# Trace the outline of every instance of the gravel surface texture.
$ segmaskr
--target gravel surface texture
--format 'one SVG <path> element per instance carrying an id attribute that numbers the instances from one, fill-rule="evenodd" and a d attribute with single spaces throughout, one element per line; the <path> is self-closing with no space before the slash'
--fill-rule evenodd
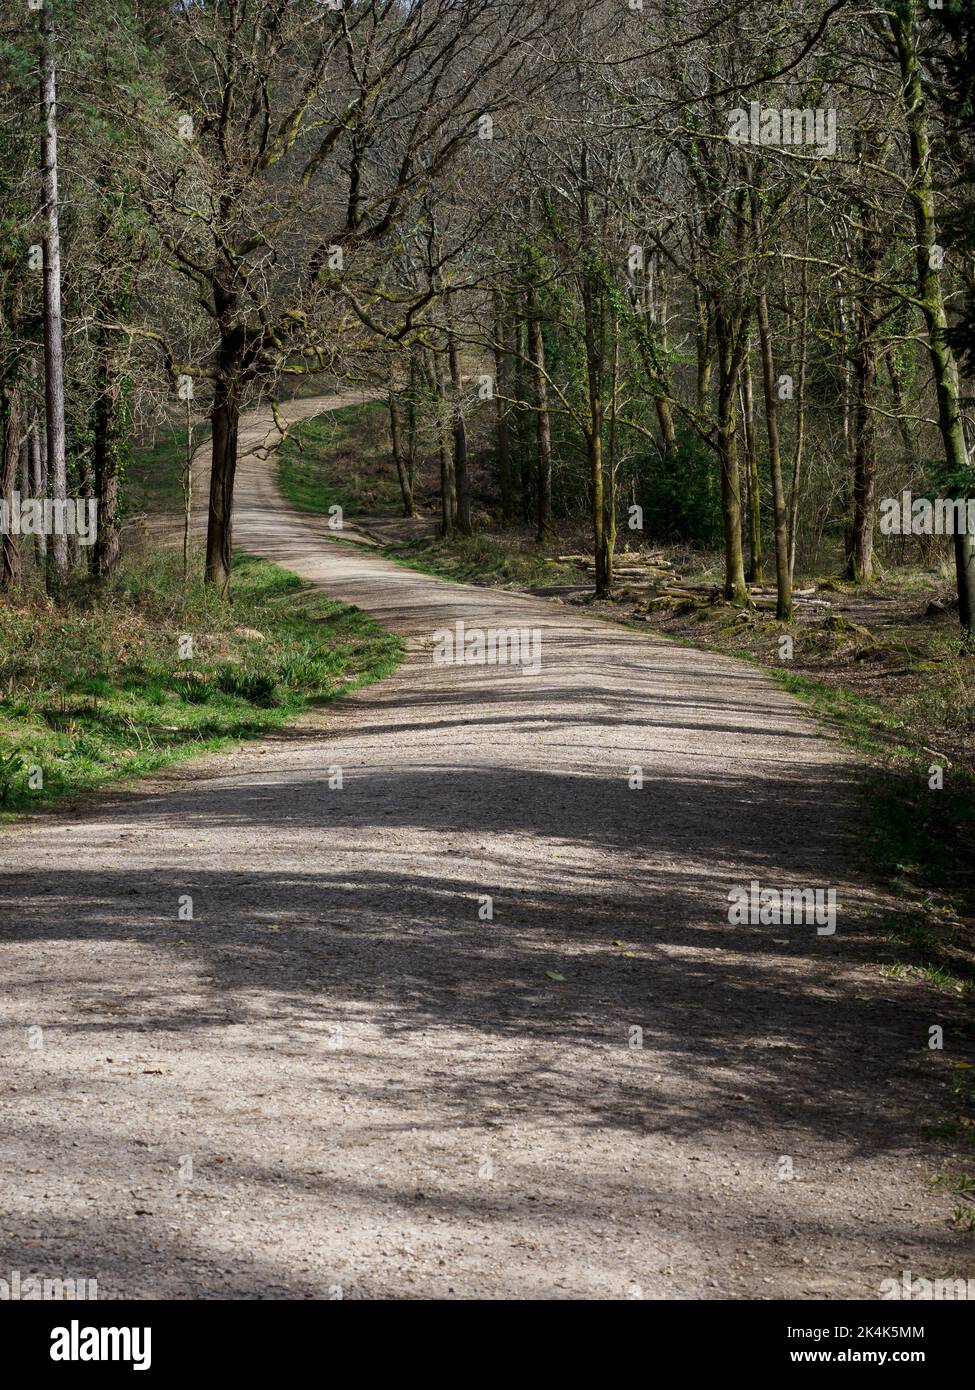
<path id="1" fill-rule="evenodd" d="M 440 581 L 335 541 L 323 519 L 295 515 L 279 499 L 265 452 L 267 415 L 245 419 L 234 540 L 368 611 L 409 641 L 397 674 L 238 752 L 201 761 L 2 831 L 2 1132 L 6 1178 L 0 1198 L 0 1271 L 97 1278 L 100 1298 L 876 1298 L 884 1278 L 972 1272 L 971 1239 L 949 1227 L 953 1199 L 924 1184 L 945 1156 L 920 1130 L 946 1110 L 952 1054 L 927 1051 L 928 1029 L 951 1007 L 925 986 L 882 978 L 870 918 L 889 907 L 859 875 L 854 767 L 800 708 L 752 667 L 592 619 L 555 602 Z M 728 890 L 755 880 L 764 887 L 837 889 L 837 930 L 728 924 Z M 540 666 L 437 663 L 438 628 L 523 629 L 540 642 Z M 296 401 L 291 413 L 316 414 L 338 399 Z M 178 920 L 181 896 L 193 897 L 193 921 Z"/>

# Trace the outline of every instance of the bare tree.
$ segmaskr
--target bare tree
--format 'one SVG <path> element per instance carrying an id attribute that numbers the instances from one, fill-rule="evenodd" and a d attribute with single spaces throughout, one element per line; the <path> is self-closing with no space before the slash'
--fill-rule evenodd
<path id="1" fill-rule="evenodd" d="M 43 309 L 45 381 L 45 406 L 48 477 L 56 512 L 59 503 L 64 504 L 67 498 L 64 362 L 61 290 L 61 255 L 59 219 L 57 97 L 55 42 L 51 4 L 45 4 L 40 12 L 41 63 L 40 68 L 41 174 L 44 303 Z M 55 529 L 49 552 L 52 563 L 49 580 L 56 586 L 65 583 L 68 571 L 67 537 L 63 529 Z"/>

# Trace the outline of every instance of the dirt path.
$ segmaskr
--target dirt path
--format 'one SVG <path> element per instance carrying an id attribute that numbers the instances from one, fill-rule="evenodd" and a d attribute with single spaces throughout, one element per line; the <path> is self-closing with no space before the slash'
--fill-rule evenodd
<path id="1" fill-rule="evenodd" d="M 943 1112 L 950 1056 L 927 1051 L 928 1027 L 945 1019 L 938 995 L 879 975 L 874 940 L 860 924 L 871 898 L 856 878 L 852 770 L 799 709 L 752 668 L 584 618 L 553 603 L 437 581 L 327 540 L 325 525 L 291 514 L 275 494 L 268 465 L 249 455 L 241 466 L 236 540 L 368 610 L 410 640 L 400 672 L 270 741 L 117 793 L 83 814 L 53 817 L 3 833 L 3 1196 L 0 1202 L 0 1276 L 8 1269 L 98 1278 L 101 1297 L 178 1297 L 876 1297 L 883 1278 L 971 1270 L 970 1241 L 946 1225 L 953 1199 L 928 1193 L 922 1178 L 942 1161 L 918 1127 Z M 837 887 L 841 908 L 835 937 L 804 927 L 729 926 L 727 890 L 756 878 L 765 886 Z M 459 620 L 470 626 L 540 628 L 542 670 L 433 664 L 433 630 Z M 253 449 L 266 426 L 249 420 L 243 436 Z M 184 894 L 193 896 L 194 921 L 176 919 Z M 494 920 L 479 920 L 481 896 L 493 897 Z M 643 766 L 643 790 L 627 785 L 632 766 Z"/>

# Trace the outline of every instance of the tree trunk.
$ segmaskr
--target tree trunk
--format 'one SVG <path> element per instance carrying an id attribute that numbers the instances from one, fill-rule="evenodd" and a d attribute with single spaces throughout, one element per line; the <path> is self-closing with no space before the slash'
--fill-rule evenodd
<path id="1" fill-rule="evenodd" d="M 886 355 L 886 365 L 891 388 L 894 411 L 904 453 L 904 461 L 911 478 L 917 477 L 920 463 L 917 444 L 908 417 L 910 410 L 905 398 L 904 388 L 899 366 L 896 359 L 896 347 L 892 347 Z"/>
<path id="2" fill-rule="evenodd" d="M 453 445 L 453 458 L 457 503 L 457 528 L 463 535 L 469 536 L 472 532 L 468 466 L 468 449 L 463 400 L 463 389 L 456 340 L 452 325 L 447 330 L 449 368 L 451 384 L 451 406 Z"/>
<path id="3" fill-rule="evenodd" d="M 875 487 L 877 464 L 875 419 L 869 402 L 874 378 L 875 346 L 862 340 L 857 347 L 854 365 L 854 431 L 853 510 L 847 566 L 847 577 L 855 583 L 867 583 L 873 578 L 873 550 Z"/>
<path id="4" fill-rule="evenodd" d="M 443 538 L 449 538 L 453 533 L 456 516 L 456 496 L 451 458 L 447 443 L 445 418 L 447 407 L 446 390 L 440 356 L 434 350 L 431 354 L 432 373 L 437 401 L 437 434 L 441 481 L 441 522 L 440 533 Z"/>
<path id="5" fill-rule="evenodd" d="M 617 537 L 617 424 L 619 369 L 619 338 L 614 324 L 613 345 L 613 362 L 611 376 L 610 416 L 608 434 L 608 461 L 604 527 L 606 536 L 606 545 L 611 561 L 614 554 Z"/>
<path id="6" fill-rule="evenodd" d="M 725 556 L 724 597 L 743 607 L 748 603 L 748 592 L 745 579 L 742 544 L 740 484 L 737 439 L 736 405 L 737 385 L 743 353 L 741 343 L 744 327 L 739 322 L 736 336 L 726 310 L 719 304 L 714 315 L 719 373 L 717 447 L 720 474 Z"/>
<path id="7" fill-rule="evenodd" d="M 550 529 L 552 470 L 552 452 L 550 418 L 548 406 L 544 343 L 539 308 L 537 289 L 531 284 L 528 293 L 528 328 L 529 354 L 533 369 L 536 427 L 536 539 L 543 542 Z"/>
<path id="8" fill-rule="evenodd" d="M 404 516 L 410 518 L 415 517 L 416 513 L 414 499 L 403 455 L 399 412 L 394 388 L 391 385 L 388 395 L 392 452 L 400 486 Z"/>
<path id="9" fill-rule="evenodd" d="M 743 402 L 742 415 L 744 428 L 747 472 L 747 495 L 749 522 L 749 562 L 746 578 L 750 582 L 761 583 L 764 579 L 761 527 L 761 498 L 751 359 L 750 347 L 745 359 L 743 378 Z"/>
<path id="10" fill-rule="evenodd" d="M 762 208 L 759 190 L 753 185 L 750 194 L 752 221 L 758 264 L 755 303 L 762 367 L 762 374 L 769 462 L 772 491 L 777 600 L 776 615 L 781 622 L 791 620 L 793 610 L 792 589 L 789 562 L 788 521 L 783 475 L 779 429 L 779 401 L 767 296 Z"/>
<path id="11" fill-rule="evenodd" d="M 805 437 L 809 298 L 808 275 L 808 263 L 805 257 L 808 253 L 808 213 L 807 209 L 804 254 L 800 274 L 801 287 L 800 291 L 801 311 L 799 337 L 798 379 L 796 385 L 796 417 L 789 505 L 789 569 L 790 583 L 794 582 L 797 545 L 797 533 L 802 481 L 802 467 Z"/>
<path id="12" fill-rule="evenodd" d="M 185 453 L 182 479 L 184 511 L 183 522 L 183 579 L 185 584 L 188 579 L 189 573 L 192 536 L 192 517 L 194 474 L 193 463 L 194 448 L 193 435 L 193 425 L 190 400 L 185 401 Z"/>
<path id="13" fill-rule="evenodd" d="M 217 382 L 211 413 L 212 434 L 211 447 L 211 470 L 206 551 L 206 582 L 225 594 L 229 586 L 232 557 L 232 530 L 233 496 L 237 454 L 240 408 L 238 384 L 235 379 L 222 376 Z"/>
<path id="14" fill-rule="evenodd" d="M 612 590 L 613 576 L 613 538 L 606 524 L 606 505 L 602 448 L 603 403 L 602 390 L 604 339 L 604 309 L 599 291 L 594 288 L 592 277 L 584 273 L 582 291 L 584 313 L 589 405 L 589 426 L 586 437 L 591 483 L 591 505 L 594 536 L 595 592 L 597 598 L 608 597 Z"/>
<path id="15" fill-rule="evenodd" d="M 506 528 L 514 524 L 514 501 L 511 470 L 511 444 L 508 423 L 508 357 L 506 345 L 506 327 L 501 296 L 496 292 L 494 296 L 494 338 L 496 425 L 496 442 L 502 510 L 502 525 Z"/>
<path id="16" fill-rule="evenodd" d="M 525 442 L 525 417 L 523 412 L 519 418 L 517 432 L 519 473 L 522 519 L 526 526 L 532 522 L 532 476 L 530 464 L 530 454 Z M 524 317 L 517 317 L 515 325 L 516 364 L 515 392 L 519 402 L 527 402 L 529 398 L 527 380 L 528 370 L 526 360 L 528 355 L 527 332 Z"/>
<path id="17" fill-rule="evenodd" d="M 937 243 L 936 210 L 929 139 L 920 69 L 915 45 L 916 21 L 915 6 L 911 5 L 907 12 L 892 10 L 887 13 L 897 47 L 903 84 L 913 180 L 909 191 L 915 218 L 919 296 L 927 330 L 929 350 L 937 392 L 939 424 L 947 465 L 959 488 L 971 488 L 971 474 L 960 406 L 960 385 L 956 361 L 945 337 L 947 322 L 940 272 L 931 250 Z M 965 633 L 975 632 L 975 535 L 955 529 L 954 546 L 960 622 Z"/>
<path id="18" fill-rule="evenodd" d="M 43 244 L 43 304 L 46 429 L 49 479 L 54 502 L 66 503 L 67 494 L 64 373 L 59 220 L 56 71 L 51 21 L 51 5 L 45 5 L 40 16 L 41 44 L 40 100 L 42 131 L 41 154 L 41 177 Z M 68 571 L 67 535 L 54 532 L 50 549 L 51 563 L 48 573 L 48 588 L 55 589 L 64 584 Z"/>
<path id="19" fill-rule="evenodd" d="M 858 301 L 853 367 L 854 413 L 853 508 L 851 541 L 847 558 L 847 577 L 857 583 L 868 582 L 873 576 L 873 552 L 875 489 L 877 466 L 877 441 L 876 422 L 872 407 L 878 355 L 876 337 L 877 322 L 876 295 L 871 283 L 879 268 L 880 252 L 875 213 L 871 206 L 865 204 L 860 213 L 862 245 L 861 259 L 864 278 Z"/>
<path id="20" fill-rule="evenodd" d="M 677 446 L 676 431 L 669 401 L 666 397 L 656 396 L 654 402 L 661 434 L 662 450 L 665 457 L 673 457 L 676 453 Z"/>
<path id="21" fill-rule="evenodd" d="M 40 413 L 35 409 L 33 417 L 30 441 L 31 492 L 35 499 L 45 499 L 47 492 L 46 442 Z M 38 566 L 43 572 L 46 568 L 47 546 L 47 535 L 40 529 L 34 538 L 35 548 L 35 556 Z M 35 384 L 38 376 L 38 369 L 36 359 L 31 360 L 31 373 Z"/>
<path id="22" fill-rule="evenodd" d="M 700 257 L 695 249 L 692 253 L 692 263 L 694 267 L 695 292 L 696 386 L 696 401 L 698 412 L 706 413 L 710 402 L 714 360 L 714 334 L 715 328 L 713 307 L 697 285 L 700 275 Z"/>
<path id="23" fill-rule="evenodd" d="M 407 446 L 406 455 L 407 477 L 411 493 L 414 491 L 417 472 L 418 452 L 417 403 L 418 372 L 416 352 L 411 350 L 407 402 Z"/>
<path id="24" fill-rule="evenodd" d="M 672 460 L 676 454 L 677 448 L 676 430 L 668 392 L 670 388 L 669 374 L 665 377 L 658 357 L 651 351 L 647 342 L 641 338 L 641 356 L 650 386 L 661 437 L 661 453 L 665 459 Z M 651 315 L 665 355 L 669 350 L 667 327 L 666 296 L 662 289 L 659 295 L 651 289 L 650 299 Z M 661 267 L 659 279 L 663 285 L 663 271 Z"/>
<path id="25" fill-rule="evenodd" d="M 763 368 L 763 381 L 770 470 L 772 486 L 777 594 L 776 616 L 781 621 L 791 620 L 793 606 L 788 554 L 788 526 L 782 468 L 778 421 L 778 398 L 776 392 L 776 378 L 766 293 L 763 285 L 756 296 L 757 317 Z"/>
<path id="26" fill-rule="evenodd" d="M 19 586 L 21 572 L 19 534 L 14 528 L 13 515 L 13 495 L 17 488 L 18 468 L 20 459 L 23 412 L 20 386 L 16 381 L 4 387 L 2 406 L 3 423 L 2 440 L 2 455 L 0 459 L 0 495 L 4 501 L 8 524 L 2 536 L 2 567 L 0 571 L 0 587 L 8 591 Z"/>
<path id="27" fill-rule="evenodd" d="M 117 371 L 111 344 L 106 340 L 102 345 L 97 369 L 93 448 L 95 483 L 94 492 L 98 502 L 97 531 L 93 555 L 93 570 L 99 577 L 107 577 L 116 569 L 120 554 L 120 490 L 123 471 L 126 431 L 123 383 Z"/>

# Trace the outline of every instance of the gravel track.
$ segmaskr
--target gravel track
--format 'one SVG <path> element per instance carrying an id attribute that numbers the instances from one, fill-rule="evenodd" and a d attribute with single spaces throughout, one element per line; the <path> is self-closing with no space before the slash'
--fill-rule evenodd
<path id="1" fill-rule="evenodd" d="M 234 540 L 368 611 L 409 641 L 399 672 L 267 739 L 2 832 L 2 1128 L 7 1178 L 0 1202 L 0 1270 L 97 1277 L 100 1297 L 247 1298 L 876 1298 L 883 1278 L 972 1271 L 969 1241 L 946 1223 L 953 1199 L 928 1192 L 922 1178 L 941 1161 L 919 1126 L 941 1114 L 949 1059 L 927 1051 L 927 1028 L 945 1019 L 941 1000 L 923 986 L 881 978 L 867 919 L 885 906 L 857 874 L 855 768 L 758 669 L 598 621 L 548 601 L 439 581 L 334 541 L 322 520 L 294 515 L 276 494 L 270 465 L 254 453 L 269 432 L 265 412 L 245 419 Z M 835 937 L 808 927 L 729 926 L 727 892 L 754 879 L 766 886 L 836 887 L 841 908 Z M 460 620 L 471 626 L 540 629 L 542 669 L 434 664 L 433 631 Z M 176 920 L 181 894 L 192 894 L 195 921 Z M 315 414 L 338 400 L 295 402 L 294 413 Z M 633 766 L 643 766 L 643 789 L 627 785 Z M 483 896 L 493 898 L 493 920 L 478 917 Z"/>

